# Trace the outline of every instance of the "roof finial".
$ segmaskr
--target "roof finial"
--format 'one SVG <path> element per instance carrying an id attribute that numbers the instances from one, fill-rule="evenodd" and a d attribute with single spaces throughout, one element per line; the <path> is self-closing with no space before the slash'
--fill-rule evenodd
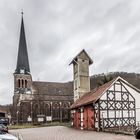
<path id="1" fill-rule="evenodd" d="M 22 18 L 24 13 L 23 10 L 23 8 L 21 11 Z"/>

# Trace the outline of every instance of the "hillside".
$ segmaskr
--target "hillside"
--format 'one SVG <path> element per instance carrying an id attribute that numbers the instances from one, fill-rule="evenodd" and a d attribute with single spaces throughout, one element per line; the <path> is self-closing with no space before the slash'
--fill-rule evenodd
<path id="1" fill-rule="evenodd" d="M 140 74 L 133 73 L 121 72 L 111 72 L 107 74 L 100 74 L 91 76 L 90 82 L 91 80 L 90 85 L 91 83 L 91 89 L 95 88 L 95 87 L 99 86 L 99 83 L 101 83 L 105 76 L 108 76 L 112 78 L 115 78 L 119 76 L 121 77 L 133 85 L 140 89 Z"/>
<path id="2" fill-rule="evenodd" d="M 95 89 L 94 88 L 99 86 L 99 83 L 101 83 L 106 75 L 107 76 L 108 76 L 112 78 L 115 78 L 119 76 L 126 80 L 133 85 L 140 89 L 140 74 L 133 73 L 121 72 L 111 72 L 107 74 L 100 74 L 91 76 L 90 79 L 91 83 L 90 81 L 91 89 Z M 0 108 L 2 110 L 6 110 L 6 112 L 10 112 L 9 108 L 10 109 L 11 109 L 11 105 L 1 105 Z M 72 87 L 73 83 L 72 81 L 70 84 L 70 87 Z"/>

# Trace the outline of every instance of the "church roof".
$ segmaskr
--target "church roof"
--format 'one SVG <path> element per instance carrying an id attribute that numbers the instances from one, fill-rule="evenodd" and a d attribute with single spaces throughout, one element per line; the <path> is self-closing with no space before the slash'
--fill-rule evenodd
<path id="1" fill-rule="evenodd" d="M 34 81 L 33 84 L 33 88 L 35 89 L 35 93 L 38 94 L 38 93 L 40 94 L 44 94 L 49 95 L 52 96 L 50 95 L 63 96 L 72 96 L 73 98 L 73 84 L 72 82 L 62 83 L 50 82 L 46 82 Z"/>
<path id="2" fill-rule="evenodd" d="M 23 17 L 22 15 L 21 24 L 20 34 L 19 45 L 18 51 L 17 66 L 15 72 L 16 73 L 20 73 L 20 69 L 22 69 L 26 72 L 24 73 L 30 73 L 30 70 L 28 56 L 27 47 L 25 33 L 24 24 Z"/>

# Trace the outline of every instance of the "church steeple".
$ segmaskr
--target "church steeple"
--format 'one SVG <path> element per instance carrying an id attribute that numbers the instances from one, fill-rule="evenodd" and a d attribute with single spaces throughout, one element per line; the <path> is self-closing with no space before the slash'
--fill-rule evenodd
<path id="1" fill-rule="evenodd" d="M 24 25 L 23 16 L 23 12 L 20 14 L 22 14 L 21 23 L 20 35 L 19 42 L 18 55 L 17 62 L 17 66 L 15 72 L 16 74 L 20 74 L 22 73 L 26 74 L 30 73 L 30 70 L 28 56 L 27 47 L 25 33 Z"/>
<path id="2" fill-rule="evenodd" d="M 17 93 L 22 94 L 27 93 L 31 93 L 32 79 L 32 75 L 31 77 L 30 70 L 28 56 L 26 41 L 24 26 L 23 16 L 23 12 L 22 11 L 21 26 L 20 32 L 19 45 L 18 52 L 17 65 L 14 75 L 14 93 L 17 94 Z"/>

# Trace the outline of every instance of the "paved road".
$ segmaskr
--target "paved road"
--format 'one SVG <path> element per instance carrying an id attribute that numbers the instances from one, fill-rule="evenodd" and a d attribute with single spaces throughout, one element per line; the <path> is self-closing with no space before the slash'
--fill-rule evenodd
<path id="1" fill-rule="evenodd" d="M 123 135 L 106 133 L 101 132 L 77 130 L 75 129 L 69 128 L 62 126 L 53 126 L 51 127 L 47 127 L 35 128 L 25 129 L 11 130 L 12 133 L 20 133 L 23 138 L 23 140 L 134 140 L 136 139 L 132 136 Z"/>

